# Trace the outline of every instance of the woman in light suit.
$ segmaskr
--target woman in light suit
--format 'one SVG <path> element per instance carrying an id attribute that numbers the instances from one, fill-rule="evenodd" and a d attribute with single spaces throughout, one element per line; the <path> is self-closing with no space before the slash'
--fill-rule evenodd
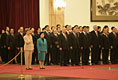
<path id="1" fill-rule="evenodd" d="M 45 38 L 44 37 L 44 33 L 42 31 L 40 34 L 40 37 L 37 41 L 37 48 L 39 55 L 38 53 L 38 58 L 40 66 L 40 69 L 45 69 L 44 66 L 45 57 L 47 52 L 47 42 Z"/>
<path id="2" fill-rule="evenodd" d="M 25 60 L 25 64 L 26 70 L 32 70 L 31 66 L 32 60 L 32 54 L 34 50 L 34 46 L 32 37 L 31 32 L 32 31 L 28 28 L 26 31 L 26 35 L 24 37 L 24 43 L 25 41 L 24 46 L 24 52 Z"/>

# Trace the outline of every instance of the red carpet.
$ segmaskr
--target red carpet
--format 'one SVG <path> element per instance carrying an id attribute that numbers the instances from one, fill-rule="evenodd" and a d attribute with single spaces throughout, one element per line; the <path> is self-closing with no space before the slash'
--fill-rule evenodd
<path id="1" fill-rule="evenodd" d="M 44 67 L 47 69 L 43 70 L 40 70 L 38 64 L 37 66 L 33 65 L 35 66 L 32 66 L 33 70 L 25 70 L 25 68 L 23 65 L 23 74 L 39 75 L 42 76 L 50 76 L 65 77 L 79 78 L 83 78 L 96 79 L 111 80 L 118 80 L 118 70 L 108 70 L 98 69 L 94 69 L 94 68 L 109 67 L 118 67 L 118 65 L 102 65 L 86 66 L 74 66 L 76 67 L 70 66 L 65 67 L 55 66 L 48 66 Z M 0 73 L 9 73 L 20 74 L 20 65 L 8 65 L 6 66 L 5 66 L 0 69 Z"/>

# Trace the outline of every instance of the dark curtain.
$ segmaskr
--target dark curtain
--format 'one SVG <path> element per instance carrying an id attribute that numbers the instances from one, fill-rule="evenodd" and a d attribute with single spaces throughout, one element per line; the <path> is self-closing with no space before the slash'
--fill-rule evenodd
<path id="1" fill-rule="evenodd" d="M 39 0 L 0 0 L 0 32 L 2 28 L 3 29 L 7 26 L 11 27 L 9 28 L 14 28 L 15 30 L 16 33 L 17 31 L 17 29 L 21 26 L 25 27 L 24 28 L 28 27 L 32 26 L 30 27 L 38 28 L 39 26 Z"/>

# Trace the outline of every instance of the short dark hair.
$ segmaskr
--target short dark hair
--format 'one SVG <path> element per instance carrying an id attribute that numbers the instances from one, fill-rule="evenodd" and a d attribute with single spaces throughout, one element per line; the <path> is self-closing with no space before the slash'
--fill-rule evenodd
<path id="1" fill-rule="evenodd" d="M 45 33 L 44 32 L 39 32 L 41 33 L 38 35 L 42 36 L 40 35 Z"/>
<path id="2" fill-rule="evenodd" d="M 116 27 L 111 27 L 111 31 L 112 30 Z"/>
<path id="3" fill-rule="evenodd" d="M 107 24 L 106 26 L 105 24 L 104 29 L 108 28 Z"/>
<path id="4" fill-rule="evenodd" d="M 80 29 L 82 26 L 77 27 Z"/>
<path id="5" fill-rule="evenodd" d="M 77 26 L 74 26 L 73 28 L 72 26 L 72 30 L 74 30 L 74 28 Z"/>
<path id="6" fill-rule="evenodd" d="M 100 27 L 102 26 L 98 26 L 98 29 L 102 28 Z"/>
<path id="7" fill-rule="evenodd" d="M 45 29 L 50 26 L 48 24 L 47 26 L 46 24 Z"/>
<path id="8" fill-rule="evenodd" d="M 76 27 L 78 27 L 78 25 L 73 26 Z"/>
<path id="9" fill-rule="evenodd" d="M 88 27 L 85 26 L 82 27 L 83 29 Z"/>
<path id="10" fill-rule="evenodd" d="M 54 26 L 52 26 L 51 29 L 52 30 Z"/>
<path id="11" fill-rule="evenodd" d="M 56 27 L 61 26 L 60 24 L 57 24 Z"/>
<path id="12" fill-rule="evenodd" d="M 86 28 L 89 28 L 89 26 L 86 26 Z"/>
<path id="13" fill-rule="evenodd" d="M 66 28 L 70 25 L 65 25 L 65 29 Z"/>
<path id="14" fill-rule="evenodd" d="M 44 28 L 41 29 L 44 30 L 45 30 L 45 26 Z"/>

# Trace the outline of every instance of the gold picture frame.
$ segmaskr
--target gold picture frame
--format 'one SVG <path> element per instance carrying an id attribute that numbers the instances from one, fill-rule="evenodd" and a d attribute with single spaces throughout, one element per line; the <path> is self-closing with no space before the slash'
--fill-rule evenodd
<path id="1" fill-rule="evenodd" d="M 91 14 L 91 22 L 118 22 L 118 0 L 91 0 L 91 10 L 90 8 Z"/>

